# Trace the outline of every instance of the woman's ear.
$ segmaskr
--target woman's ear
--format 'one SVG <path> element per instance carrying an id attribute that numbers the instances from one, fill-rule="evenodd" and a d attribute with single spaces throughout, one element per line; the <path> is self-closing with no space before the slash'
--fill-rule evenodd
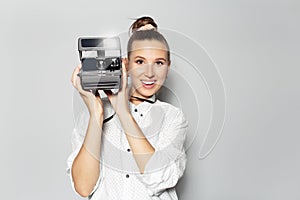
<path id="1" fill-rule="evenodd" d="M 169 74 L 171 63 L 171 59 L 168 63 L 168 72 Z"/>

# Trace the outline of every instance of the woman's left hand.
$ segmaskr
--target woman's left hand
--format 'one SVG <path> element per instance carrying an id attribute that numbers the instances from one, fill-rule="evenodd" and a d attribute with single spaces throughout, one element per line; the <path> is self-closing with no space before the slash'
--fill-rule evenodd
<path id="1" fill-rule="evenodd" d="M 111 90 L 106 90 L 104 91 L 108 98 L 110 102 L 116 113 L 120 116 L 120 115 L 124 115 L 130 113 L 129 108 L 129 90 L 127 82 L 127 73 L 124 62 L 122 62 L 122 80 L 121 87 L 118 92 L 117 94 L 113 94 Z"/>

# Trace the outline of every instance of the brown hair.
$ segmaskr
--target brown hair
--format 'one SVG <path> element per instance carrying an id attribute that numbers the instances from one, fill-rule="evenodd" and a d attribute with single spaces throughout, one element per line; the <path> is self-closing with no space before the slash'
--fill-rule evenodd
<path id="1" fill-rule="evenodd" d="M 131 32 L 132 30 L 132 34 L 128 42 L 127 47 L 128 60 L 130 56 L 130 52 L 132 51 L 132 45 L 134 41 L 151 40 L 156 40 L 163 43 L 165 45 L 167 53 L 167 59 L 170 64 L 170 53 L 169 46 L 167 41 L 163 35 L 157 31 L 157 25 L 151 17 L 143 17 L 136 19 L 136 20 L 130 27 Z M 138 29 L 148 24 L 151 24 L 155 29 L 137 31 L 137 29 Z"/>
<path id="2" fill-rule="evenodd" d="M 151 17 L 147 16 L 143 16 L 145 17 L 141 17 L 135 20 L 135 22 L 131 25 L 129 29 L 131 33 L 132 33 L 141 27 L 145 26 L 145 25 L 149 24 L 153 26 L 156 31 L 158 27 L 154 20 Z"/>

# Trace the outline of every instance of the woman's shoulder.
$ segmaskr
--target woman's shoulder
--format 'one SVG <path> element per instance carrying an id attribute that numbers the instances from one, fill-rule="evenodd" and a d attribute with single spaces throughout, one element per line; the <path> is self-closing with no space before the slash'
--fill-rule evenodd
<path id="1" fill-rule="evenodd" d="M 174 127 L 185 127 L 188 125 L 188 121 L 184 114 L 184 113 L 181 108 L 175 106 L 167 102 L 162 102 L 164 101 L 157 100 L 156 104 L 162 108 L 163 109 L 162 111 L 164 114 L 164 121 L 167 127 L 173 126 Z"/>
<path id="2" fill-rule="evenodd" d="M 173 115 L 177 116 L 180 115 L 184 116 L 183 115 L 182 109 L 171 104 L 167 102 L 161 101 L 158 99 L 157 98 L 156 105 L 161 107 L 167 115 Z"/>
<path id="3" fill-rule="evenodd" d="M 159 100 L 160 99 L 157 99 L 155 104 L 156 104 L 167 109 L 176 110 L 180 110 L 180 108 L 173 105 L 167 102 Z"/>

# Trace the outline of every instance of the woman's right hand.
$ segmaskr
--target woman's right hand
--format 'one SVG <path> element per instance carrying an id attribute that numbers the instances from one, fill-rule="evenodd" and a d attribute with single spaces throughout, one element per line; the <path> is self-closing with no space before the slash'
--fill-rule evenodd
<path id="1" fill-rule="evenodd" d="M 98 117 L 103 114 L 103 105 L 100 97 L 99 96 L 95 96 L 91 91 L 84 91 L 81 85 L 80 77 L 77 76 L 81 68 L 81 64 L 74 69 L 71 79 L 71 81 L 73 85 L 79 93 L 80 94 L 88 109 L 90 114 L 90 116 L 94 116 Z"/>

